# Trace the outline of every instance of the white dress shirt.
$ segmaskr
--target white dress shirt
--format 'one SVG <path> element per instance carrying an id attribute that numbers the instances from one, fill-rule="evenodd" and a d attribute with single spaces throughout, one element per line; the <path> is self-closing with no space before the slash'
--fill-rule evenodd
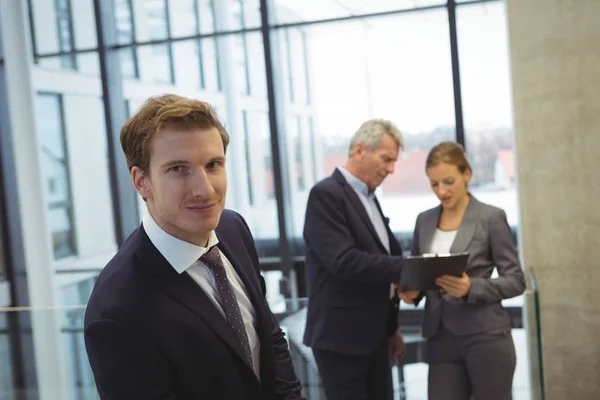
<path id="1" fill-rule="evenodd" d="M 198 259 L 213 246 L 219 243 L 216 233 L 212 230 L 207 247 L 201 247 L 181 240 L 165 232 L 154 220 L 147 211 L 143 219 L 143 226 L 151 242 L 175 270 L 179 274 L 186 272 L 205 293 L 225 319 L 225 314 L 221 305 L 221 298 L 216 289 L 215 280 L 210 269 Z M 255 375 L 260 379 L 260 341 L 255 327 L 256 319 L 256 313 L 247 293 L 245 286 L 229 260 L 219 249 L 220 254 L 227 277 L 233 289 L 237 299 L 249 340 Z"/>
<path id="2" fill-rule="evenodd" d="M 388 235 L 384 220 L 375 202 L 375 197 L 374 193 L 369 191 L 367 184 L 362 181 L 343 167 L 338 167 L 338 168 L 348 183 L 354 190 L 361 201 L 380 240 L 389 255 L 390 253 L 390 244 Z"/>

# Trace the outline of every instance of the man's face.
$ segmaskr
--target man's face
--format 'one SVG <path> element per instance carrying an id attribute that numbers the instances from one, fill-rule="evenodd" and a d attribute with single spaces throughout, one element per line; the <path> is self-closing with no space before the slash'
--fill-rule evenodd
<path id="1" fill-rule="evenodd" d="M 393 173 L 395 169 L 395 164 L 398 158 L 399 152 L 399 147 L 395 140 L 389 135 L 384 135 L 378 147 L 372 150 L 365 148 L 361 142 L 356 145 L 355 157 L 357 158 L 363 181 L 368 185 L 370 191 L 374 191 L 383 181 L 388 175 Z"/>
<path id="2" fill-rule="evenodd" d="M 224 147 L 217 128 L 201 129 L 186 129 L 175 127 L 168 127 L 153 137 L 150 148 L 150 161 L 147 174 L 137 167 L 133 168 L 131 173 L 135 188 L 146 199 L 149 212 L 160 227 L 171 235 L 188 242 L 205 247 L 210 234 L 217 226 L 224 206 L 227 184 Z"/>

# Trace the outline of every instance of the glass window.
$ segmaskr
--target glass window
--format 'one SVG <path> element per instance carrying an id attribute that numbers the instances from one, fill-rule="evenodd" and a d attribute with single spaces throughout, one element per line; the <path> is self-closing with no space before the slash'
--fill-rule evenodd
<path id="1" fill-rule="evenodd" d="M 196 88 L 199 88 L 203 86 L 203 71 L 201 62 L 200 45 L 200 40 L 192 40 L 173 43 L 174 64 L 175 82 L 179 85 Z"/>
<path id="2" fill-rule="evenodd" d="M 239 83 L 239 89 L 242 94 L 257 97 L 266 98 L 266 75 L 264 62 L 262 37 L 259 31 L 251 33 L 236 35 L 235 40 L 235 49 L 233 55 L 235 62 L 235 69 Z"/>
<path id="3" fill-rule="evenodd" d="M 509 223 L 513 226 L 518 225 L 518 215 L 515 160 L 513 138 L 512 110 L 505 8 L 503 2 L 466 5 L 457 7 L 457 23 L 463 111 L 464 117 L 466 148 L 475 175 L 470 189 L 480 200 L 503 208 L 506 212 Z"/>
<path id="4" fill-rule="evenodd" d="M 174 1 L 170 0 L 168 4 L 169 8 L 169 14 L 172 37 L 180 37 L 196 35 L 199 31 L 198 10 L 197 8 L 198 4 L 197 0 L 178 0 Z"/>
<path id="5" fill-rule="evenodd" d="M 166 39 L 169 35 L 166 4 L 165 0 L 145 0 L 146 10 L 148 36 L 150 40 L 157 40 Z"/>
<path id="6" fill-rule="evenodd" d="M 40 158 L 46 187 L 48 214 L 48 223 L 53 246 L 54 258 L 58 259 L 77 254 L 74 228 L 72 196 L 69 169 L 69 161 L 67 156 L 61 99 L 59 95 L 51 94 L 39 94 L 36 99 L 36 107 L 38 122 L 38 137 L 40 148 Z"/>
<path id="7" fill-rule="evenodd" d="M 446 0 L 372 0 L 368 1 L 362 0 L 306 0 L 302 1 L 290 0 L 274 0 L 276 19 L 276 23 L 289 23 L 347 17 L 356 15 L 411 9 L 421 7 L 446 4 Z"/>
<path id="8" fill-rule="evenodd" d="M 248 205 L 247 212 L 243 213 L 244 217 L 247 221 L 255 238 L 260 256 L 279 256 L 279 251 L 277 247 L 279 235 L 277 217 L 277 207 L 274 194 L 274 183 L 268 110 L 244 110 L 242 119 L 244 132 L 243 151 L 243 163 L 236 163 L 235 169 L 244 168 L 246 179 L 243 186 L 248 192 Z M 236 137 L 235 132 L 230 132 L 233 145 L 242 138 Z M 233 154 L 229 153 L 228 164 L 232 161 Z M 229 176 L 233 173 L 230 169 Z"/>
<path id="9" fill-rule="evenodd" d="M 120 44 L 129 44 L 135 42 L 135 34 L 133 26 L 132 0 L 115 0 L 115 19 L 117 34 L 117 42 Z"/>
<path id="10" fill-rule="evenodd" d="M 235 64 L 235 73 L 236 73 L 239 85 L 239 94 L 250 95 L 250 89 L 248 57 L 248 50 L 246 37 L 245 33 L 241 35 L 235 35 L 235 48 L 234 52 Z"/>
<path id="11" fill-rule="evenodd" d="M 146 73 L 142 76 L 144 80 L 157 83 L 164 83 L 169 84 L 173 83 L 173 76 L 172 51 L 171 44 L 156 44 L 158 45 L 143 46 L 138 49 L 141 63 L 144 67 Z"/>
<path id="12" fill-rule="evenodd" d="M 133 28 L 133 19 L 132 4 L 131 0 L 115 0 L 115 19 L 117 31 L 117 40 L 119 44 L 130 44 L 135 42 L 135 32 Z M 128 78 L 138 78 L 139 76 L 136 49 L 134 48 L 124 48 L 119 51 L 121 62 L 121 70 L 123 75 Z"/>
<path id="13" fill-rule="evenodd" d="M 295 133 L 296 133 L 295 137 L 293 141 L 294 145 L 294 166 L 296 174 L 296 181 L 297 187 L 299 191 L 306 191 L 305 179 L 305 175 L 303 169 L 304 165 L 303 152 L 302 150 L 303 146 L 303 142 L 309 142 L 305 140 L 302 140 L 302 119 L 298 115 L 290 125 L 291 126 L 296 126 Z"/>
<path id="14" fill-rule="evenodd" d="M 58 34 L 58 39 L 59 47 L 61 52 L 69 52 L 74 50 L 74 40 L 72 20 L 70 0 L 56 0 L 56 15 Z M 63 68 L 77 69 L 76 55 L 65 55 L 60 57 L 61 64 Z"/>
<path id="15" fill-rule="evenodd" d="M 220 91 L 221 87 L 218 61 L 215 42 L 215 38 L 207 38 L 205 39 L 194 39 L 172 43 L 172 49 L 174 58 L 173 67 L 175 75 L 175 81 L 178 85 L 183 86 L 199 88 L 215 91 Z M 248 82 L 245 75 L 243 76 L 244 82 L 244 91 Z M 163 78 L 168 76 L 168 71 L 164 71 L 163 73 Z"/>
<path id="16" fill-rule="evenodd" d="M 81 85 L 82 79 L 77 80 L 78 86 L 72 86 L 76 83 L 63 77 L 61 87 L 66 90 L 61 93 L 40 93 L 36 98 L 35 114 L 40 161 L 48 210 L 48 226 L 52 240 L 55 259 L 58 260 L 54 266 L 57 270 L 65 270 L 104 266 L 116 250 L 116 245 L 112 197 L 109 174 L 108 150 L 104 120 L 104 111 L 101 97 L 96 94 L 82 92 L 87 86 Z M 80 91 L 68 90 L 77 87 Z"/>
<path id="17" fill-rule="evenodd" d="M 215 30 L 215 9 L 213 0 L 197 0 L 198 4 L 198 17 L 200 33 L 206 34 L 207 33 L 213 33 Z"/>
<path id="18" fill-rule="evenodd" d="M 200 56 L 201 60 L 201 71 L 202 87 L 208 90 L 217 91 L 221 91 L 222 89 L 220 69 L 220 65 L 217 49 L 216 40 L 214 37 L 200 40 L 201 50 Z"/>
<path id="19" fill-rule="evenodd" d="M 301 238 L 305 206 L 309 190 L 318 180 L 331 174 L 336 167 L 344 165 L 347 158 L 349 140 L 363 122 L 372 118 L 385 118 L 394 121 L 403 132 L 407 148 L 402 152 L 394 174 L 388 177 L 379 190 L 378 197 L 394 231 L 411 233 L 418 213 L 437 203 L 424 173 L 425 157 L 429 149 L 442 140 L 455 140 L 455 123 L 451 60 L 449 46 L 447 11 L 441 9 L 335 23 L 292 29 L 296 32 L 283 40 L 285 29 L 280 29 L 281 60 L 285 60 L 285 52 L 292 53 L 289 48 L 302 50 L 306 66 L 296 69 L 298 62 L 293 62 L 291 68 L 282 67 L 283 74 L 281 82 L 292 87 L 306 87 L 306 96 L 300 99 L 308 102 L 308 106 L 292 105 L 287 106 L 286 125 L 279 130 L 286 133 L 288 157 L 302 166 L 288 169 L 292 192 L 294 223 L 294 234 Z M 299 127 L 294 115 L 303 115 Z"/>
<path id="20" fill-rule="evenodd" d="M 249 79 L 249 94 L 255 98 L 267 98 L 266 83 L 266 75 L 264 57 L 263 42 L 261 32 L 254 32 L 252 33 L 245 34 L 245 40 L 247 59 L 247 72 Z"/>
<path id="21" fill-rule="evenodd" d="M 292 28 L 284 30 L 285 47 L 286 51 L 283 56 L 286 63 L 286 70 L 289 78 L 286 82 L 287 86 L 288 99 L 292 102 L 305 103 L 309 103 L 308 72 L 308 66 L 306 42 L 306 34 L 305 30 Z"/>
<path id="22" fill-rule="evenodd" d="M 239 30 L 243 29 L 256 28 L 261 26 L 260 1 L 258 0 L 233 0 L 229 2 L 230 7 L 229 11 L 232 16 L 232 22 L 228 29 L 232 30 Z"/>
<path id="23" fill-rule="evenodd" d="M 139 74 L 138 69 L 136 49 L 134 48 L 124 48 L 119 50 L 121 72 L 125 78 L 130 78 L 134 79 L 138 78 Z"/>

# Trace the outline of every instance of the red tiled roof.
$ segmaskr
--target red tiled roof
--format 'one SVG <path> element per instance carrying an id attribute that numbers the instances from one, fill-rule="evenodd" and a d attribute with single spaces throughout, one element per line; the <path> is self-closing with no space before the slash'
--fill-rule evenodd
<path id="1" fill-rule="evenodd" d="M 387 177 L 382 184 L 382 189 L 384 194 L 400 194 L 425 193 L 430 191 L 430 187 L 424 170 L 425 166 L 425 162 L 428 152 L 423 150 L 417 151 L 402 152 L 396 164 L 395 172 Z M 325 176 L 329 176 L 336 167 L 345 165 L 346 161 L 346 157 L 335 156 L 333 157 L 327 157 L 323 160 Z"/>
<path id="2" fill-rule="evenodd" d="M 515 170 L 514 157 L 514 153 L 512 149 L 504 149 L 506 150 L 501 150 L 497 152 L 497 157 L 501 164 L 504 168 L 508 176 L 511 180 L 515 178 Z"/>

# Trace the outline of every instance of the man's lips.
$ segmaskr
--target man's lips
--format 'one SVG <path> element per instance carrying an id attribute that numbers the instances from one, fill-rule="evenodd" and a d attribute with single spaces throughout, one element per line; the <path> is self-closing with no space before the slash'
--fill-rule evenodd
<path id="1" fill-rule="evenodd" d="M 215 207 L 216 203 L 210 203 L 208 204 L 204 204 L 190 205 L 185 208 L 187 208 L 192 210 L 205 211 L 211 210 L 211 209 Z"/>

